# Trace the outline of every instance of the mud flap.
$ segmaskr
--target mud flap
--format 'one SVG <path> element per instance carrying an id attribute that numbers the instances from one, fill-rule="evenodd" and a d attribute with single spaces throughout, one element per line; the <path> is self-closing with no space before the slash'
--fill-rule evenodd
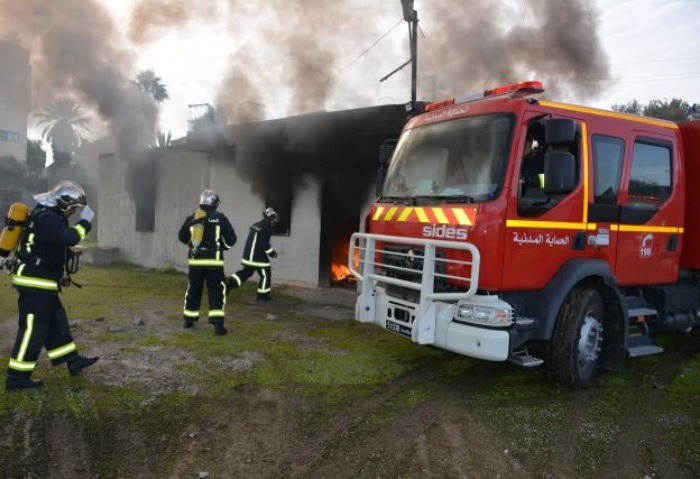
<path id="1" fill-rule="evenodd" d="M 436 313 L 436 303 L 432 300 L 424 312 L 421 309 L 421 314 L 416 320 L 413 326 L 413 335 L 412 340 L 422 345 L 435 343 Z"/>

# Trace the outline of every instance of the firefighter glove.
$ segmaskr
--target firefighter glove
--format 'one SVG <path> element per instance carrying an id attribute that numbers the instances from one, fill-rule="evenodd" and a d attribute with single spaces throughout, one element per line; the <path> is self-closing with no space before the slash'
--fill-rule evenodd
<path id="1" fill-rule="evenodd" d="M 92 222 L 93 219 L 95 214 L 93 210 L 88 206 L 90 205 L 86 205 L 82 210 L 80 214 L 80 218 L 81 220 L 85 220 L 88 222 Z"/>
<path id="2" fill-rule="evenodd" d="M 278 256 L 277 252 L 273 250 L 274 251 L 270 252 L 268 256 L 272 258 L 276 258 Z"/>

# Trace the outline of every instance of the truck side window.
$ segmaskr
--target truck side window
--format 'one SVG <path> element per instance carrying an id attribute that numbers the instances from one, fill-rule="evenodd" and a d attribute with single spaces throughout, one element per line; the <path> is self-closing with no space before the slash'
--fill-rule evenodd
<path id="1" fill-rule="evenodd" d="M 670 145 L 649 143 L 642 141 L 635 141 L 630 177 L 628 206 L 643 209 L 656 209 L 669 198 L 672 190 L 672 158 Z"/>
<path id="2" fill-rule="evenodd" d="M 592 139 L 594 166 L 594 203 L 598 205 L 616 205 L 618 196 L 625 149 L 625 143 L 623 139 L 619 138 L 600 135 L 594 135 Z"/>

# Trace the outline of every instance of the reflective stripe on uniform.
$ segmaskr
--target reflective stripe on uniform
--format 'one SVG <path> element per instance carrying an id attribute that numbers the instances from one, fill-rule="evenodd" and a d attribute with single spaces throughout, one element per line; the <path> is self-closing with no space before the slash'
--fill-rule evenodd
<path id="1" fill-rule="evenodd" d="M 183 311 L 183 315 L 186 317 L 197 318 L 199 317 L 199 311 L 195 311 L 184 309 Z"/>
<path id="2" fill-rule="evenodd" d="M 28 314 L 26 318 L 26 327 L 16 359 L 20 362 L 23 362 L 33 331 L 34 323 L 34 314 Z"/>
<path id="3" fill-rule="evenodd" d="M 8 366 L 11 370 L 12 369 L 19 371 L 33 371 L 36 365 L 36 362 L 29 362 L 19 361 L 14 359 L 10 359 Z"/>
<path id="4" fill-rule="evenodd" d="M 256 265 L 253 261 L 258 237 L 258 233 L 256 232 L 253 238 L 251 245 L 249 256 L 249 258 L 241 260 L 243 264 L 248 264 L 252 266 Z M 248 261 L 248 263 L 245 262 Z"/>
<path id="5" fill-rule="evenodd" d="M 261 270 L 260 269 L 261 281 L 261 282 L 258 289 L 258 293 L 261 294 L 265 294 L 270 293 L 271 289 L 268 275 L 266 274 L 266 270 L 265 269 Z"/>
<path id="6" fill-rule="evenodd" d="M 26 266 L 26 264 L 22 264 L 12 279 L 12 284 L 19 286 L 29 287 L 46 290 L 58 291 L 58 283 L 55 281 L 47 279 L 22 276 L 22 273 Z"/>
<path id="7" fill-rule="evenodd" d="M 71 352 L 76 351 L 76 346 L 74 342 L 72 342 L 65 345 L 47 352 L 50 359 L 55 359 L 63 356 Z"/>
<path id="8" fill-rule="evenodd" d="M 236 274 L 232 274 L 231 277 L 231 278 L 235 280 L 238 286 L 240 287 L 242 283 L 240 279 Z"/>
<path id="9" fill-rule="evenodd" d="M 240 262 L 244 265 L 256 267 L 266 267 L 270 266 L 270 262 L 255 262 L 244 259 Z"/>
<path id="10" fill-rule="evenodd" d="M 78 233 L 80 237 L 81 241 L 84 240 L 87 235 L 87 232 L 85 228 L 80 224 L 77 224 L 72 227 L 78 232 Z"/>
<path id="11" fill-rule="evenodd" d="M 223 317 L 225 316 L 225 312 L 222 310 L 210 310 L 208 314 L 209 317 Z"/>
<path id="12" fill-rule="evenodd" d="M 224 266 L 224 259 L 188 259 L 188 266 Z"/>

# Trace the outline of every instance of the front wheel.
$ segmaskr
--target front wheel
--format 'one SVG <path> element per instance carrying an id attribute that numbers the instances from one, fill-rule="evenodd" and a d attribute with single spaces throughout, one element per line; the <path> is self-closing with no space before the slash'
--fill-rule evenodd
<path id="1" fill-rule="evenodd" d="M 555 381 L 563 385 L 576 388 L 580 388 L 589 384 L 597 377 L 600 370 L 600 360 L 603 342 L 604 306 L 600 292 L 592 288 L 578 288 L 571 291 L 560 308 L 548 350 L 548 371 L 551 378 Z"/>

